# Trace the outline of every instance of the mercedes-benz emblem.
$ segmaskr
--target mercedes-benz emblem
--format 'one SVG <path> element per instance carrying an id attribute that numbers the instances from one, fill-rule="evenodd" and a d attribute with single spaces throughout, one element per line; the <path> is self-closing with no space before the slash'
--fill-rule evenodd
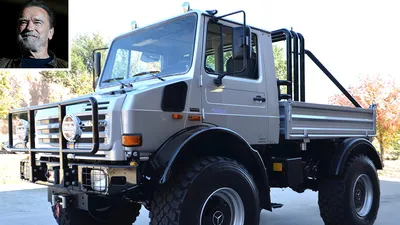
<path id="1" fill-rule="evenodd" d="M 220 211 L 216 211 L 213 215 L 212 219 L 213 223 L 213 225 L 222 225 L 224 221 L 224 214 Z"/>

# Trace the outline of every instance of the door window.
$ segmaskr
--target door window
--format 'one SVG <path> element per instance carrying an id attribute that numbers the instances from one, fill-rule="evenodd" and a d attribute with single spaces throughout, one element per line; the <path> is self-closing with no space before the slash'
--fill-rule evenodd
<path id="1" fill-rule="evenodd" d="M 245 78 L 252 79 L 258 79 L 257 60 L 257 38 L 256 34 L 252 33 L 252 56 L 249 64 L 250 68 L 244 72 L 244 65 L 245 61 L 241 58 L 233 59 L 233 47 L 232 47 L 234 43 L 241 43 L 233 38 L 241 38 L 241 36 L 234 35 L 234 32 L 242 32 L 241 27 L 231 27 L 226 25 L 215 23 L 209 22 L 207 30 L 206 46 L 205 65 L 205 70 L 209 73 L 218 75 L 223 74 L 227 76 L 232 76 Z"/>

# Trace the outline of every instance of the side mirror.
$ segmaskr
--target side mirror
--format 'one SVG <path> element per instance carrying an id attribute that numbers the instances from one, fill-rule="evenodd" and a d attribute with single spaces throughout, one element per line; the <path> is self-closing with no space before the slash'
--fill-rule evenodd
<path id="1" fill-rule="evenodd" d="M 94 64 L 94 72 L 96 77 L 99 77 L 101 68 L 101 54 L 100 52 L 96 52 L 94 56 L 94 61 L 93 66 Z"/>
<path id="2" fill-rule="evenodd" d="M 100 76 L 101 64 L 101 53 L 99 52 L 95 52 L 93 58 L 94 56 L 93 63 L 93 82 L 92 87 L 93 85 L 93 90 L 95 90 L 97 85 L 98 77 Z"/>
<path id="3" fill-rule="evenodd" d="M 250 27 L 243 25 L 244 26 L 234 28 L 233 30 L 232 51 L 232 59 L 235 60 L 241 60 L 243 64 L 242 63 L 242 67 L 239 67 L 238 70 L 233 71 L 232 74 L 245 73 L 246 73 L 247 68 L 249 68 L 249 60 L 251 57 L 252 52 L 251 47 L 252 49 L 251 36 L 250 37 L 251 32 Z M 214 78 L 214 83 L 218 86 L 222 86 L 222 81 L 223 77 L 227 74 L 220 74 L 215 80 Z"/>
<path id="4" fill-rule="evenodd" d="M 92 81 L 93 89 L 94 91 L 97 84 L 97 79 L 100 75 L 101 71 L 101 53 L 96 51 L 103 50 L 107 50 L 108 48 L 109 47 L 105 47 L 101 48 L 98 48 L 93 50 L 92 53 L 93 63 L 92 61 L 93 67 L 93 79 Z"/>
<path id="5" fill-rule="evenodd" d="M 233 29 L 233 36 L 232 55 L 233 59 L 238 60 L 244 60 L 244 62 L 248 59 L 250 58 L 251 50 L 251 39 L 249 35 L 251 33 L 249 27 L 243 28 L 245 27 L 238 27 Z"/>

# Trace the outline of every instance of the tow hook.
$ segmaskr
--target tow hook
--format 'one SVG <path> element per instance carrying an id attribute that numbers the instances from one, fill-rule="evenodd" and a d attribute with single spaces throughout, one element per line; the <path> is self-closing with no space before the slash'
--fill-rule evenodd
<path id="1" fill-rule="evenodd" d="M 58 195 L 52 195 L 52 206 L 58 207 L 58 209 L 61 205 L 62 209 L 68 208 L 67 207 L 67 198 L 66 196 Z"/>
<path id="2" fill-rule="evenodd" d="M 56 203 L 55 209 L 56 213 L 55 211 L 56 217 L 57 219 L 60 218 L 61 213 L 60 204 L 61 203 Z"/>

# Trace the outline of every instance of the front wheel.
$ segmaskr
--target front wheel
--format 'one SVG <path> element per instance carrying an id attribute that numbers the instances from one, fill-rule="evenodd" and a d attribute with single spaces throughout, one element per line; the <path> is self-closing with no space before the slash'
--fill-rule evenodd
<path id="1" fill-rule="evenodd" d="M 141 205 L 137 203 L 131 204 L 130 205 L 121 203 L 122 204 L 126 207 L 112 208 L 108 210 L 101 212 L 91 211 L 93 212 L 86 211 L 71 207 L 63 209 L 59 203 L 52 207 L 53 215 L 58 225 L 130 225 L 135 222 L 140 213 Z"/>
<path id="2" fill-rule="evenodd" d="M 188 168 L 184 169 L 181 174 L 173 178 L 155 193 L 152 203 L 152 208 L 150 212 L 151 225 L 185 225 L 189 224 L 194 225 L 258 225 L 260 216 L 260 205 L 257 187 L 248 171 L 241 165 L 231 159 L 219 157 L 207 157 L 198 161 Z"/>
<path id="3" fill-rule="evenodd" d="M 372 225 L 376 221 L 380 203 L 380 186 L 378 177 L 375 166 L 369 158 L 365 156 L 354 156 L 348 162 L 343 175 L 341 178 L 333 180 L 328 180 L 321 182 L 319 189 L 319 204 L 321 217 L 327 225 Z"/>

